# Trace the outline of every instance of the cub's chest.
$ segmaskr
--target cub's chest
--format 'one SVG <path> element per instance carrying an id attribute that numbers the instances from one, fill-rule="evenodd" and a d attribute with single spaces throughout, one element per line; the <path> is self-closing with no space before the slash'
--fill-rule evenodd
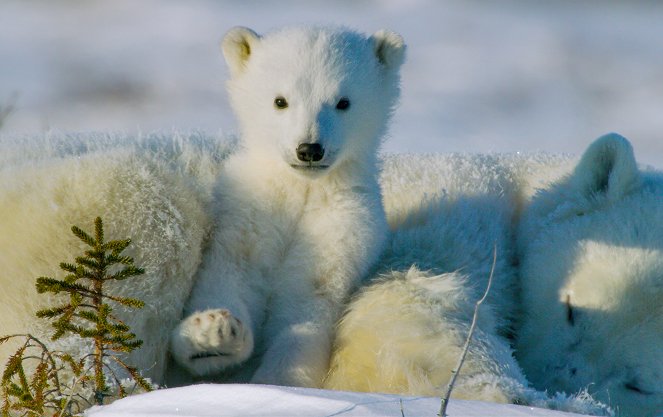
<path id="1" fill-rule="evenodd" d="M 311 257 L 319 257 L 318 253 L 343 244 L 344 239 L 354 235 L 356 230 L 363 227 L 370 222 L 372 211 L 359 201 L 341 197 L 317 196 L 311 193 L 303 198 L 275 199 L 258 203 L 245 221 L 243 235 L 247 240 L 246 244 L 253 247 L 254 259 L 283 260 L 291 256 L 299 257 L 306 253 Z M 254 253 L 259 250 L 263 253 Z"/>

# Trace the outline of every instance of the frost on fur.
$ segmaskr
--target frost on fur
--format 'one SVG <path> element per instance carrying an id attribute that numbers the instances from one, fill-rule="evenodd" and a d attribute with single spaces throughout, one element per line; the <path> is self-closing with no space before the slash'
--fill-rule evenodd
<path id="1" fill-rule="evenodd" d="M 52 275 L 53 266 L 82 252 L 84 244 L 72 234 L 62 234 L 74 224 L 85 224 L 99 214 L 106 228 L 119 236 L 131 236 L 134 242 L 125 250 L 146 272 L 139 281 L 127 280 L 107 283 L 109 292 L 120 297 L 140 298 L 145 304 L 139 315 L 122 305 L 114 309 L 114 313 L 131 328 L 136 337 L 144 341 L 140 350 L 129 353 L 127 360 L 158 385 L 163 383 L 168 337 L 179 318 L 201 256 L 201 248 L 210 224 L 209 204 L 213 178 L 217 178 L 219 165 L 233 146 L 231 140 L 192 134 L 157 134 L 138 136 L 107 134 L 69 135 L 51 133 L 34 136 L 0 136 L 0 177 L 3 185 L 0 191 L 0 275 L 3 290 L 0 296 L 0 329 L 7 334 L 29 333 L 45 343 L 49 350 L 63 352 L 74 357 L 83 357 L 93 348 L 73 335 L 66 335 L 55 341 L 48 340 L 52 329 L 46 322 L 35 317 L 35 311 L 61 304 L 60 296 L 53 294 L 36 295 L 34 289 L 35 277 Z M 4 364 L 19 346 L 12 340 L 0 345 L 0 363 Z"/>
<path id="2" fill-rule="evenodd" d="M 536 388 L 571 393 L 585 390 L 597 399 L 611 406 L 618 415 L 654 416 L 663 411 L 663 358 L 660 348 L 663 344 L 663 316 L 660 310 L 663 260 L 663 175 L 659 172 L 638 169 L 629 142 L 619 135 L 611 134 L 598 139 L 590 146 L 570 175 L 544 188 L 534 196 L 519 227 L 523 320 L 517 332 L 517 355 L 527 376 Z"/>

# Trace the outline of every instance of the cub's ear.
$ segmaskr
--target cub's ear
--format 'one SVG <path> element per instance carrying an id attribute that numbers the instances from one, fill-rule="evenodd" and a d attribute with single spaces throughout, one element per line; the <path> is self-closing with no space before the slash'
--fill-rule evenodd
<path id="1" fill-rule="evenodd" d="M 406 46 L 401 35 L 389 30 L 379 30 L 370 37 L 373 44 L 374 50 L 379 62 L 389 69 L 392 70 L 398 70 L 405 60 L 405 54 Z"/>
<path id="2" fill-rule="evenodd" d="M 255 32 L 248 28 L 239 26 L 231 29 L 224 36 L 221 44 L 223 55 L 230 70 L 231 76 L 235 76 L 242 72 L 252 53 L 255 46 L 260 40 L 260 36 Z"/>
<path id="3" fill-rule="evenodd" d="M 640 176 L 631 145 L 628 140 L 616 133 L 610 133 L 599 138 L 586 150 L 571 177 L 571 185 L 587 197 L 599 195 L 605 195 L 609 200 L 614 201 L 621 198 L 638 184 Z"/>

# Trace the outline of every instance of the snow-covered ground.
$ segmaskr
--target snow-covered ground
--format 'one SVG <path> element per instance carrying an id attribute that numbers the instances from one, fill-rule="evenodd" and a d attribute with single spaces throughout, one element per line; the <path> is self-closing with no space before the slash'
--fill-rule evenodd
<path id="1" fill-rule="evenodd" d="M 394 417 L 435 417 L 440 410 L 440 399 L 428 397 L 410 397 L 381 394 L 367 394 L 286 387 L 250 385 L 198 385 L 184 388 L 162 390 L 119 400 L 108 406 L 91 408 L 85 415 L 89 417 L 172 417 L 176 416 L 199 417 L 217 417 L 230 416 L 253 417 L 319 417 L 344 416 L 369 417 L 373 416 Z M 472 401 L 451 400 L 447 409 L 448 417 L 570 417 L 579 415 L 512 405 L 495 404 Z"/>
<path id="2" fill-rule="evenodd" d="M 217 46 L 222 34 L 233 25 L 245 25 L 260 31 L 291 23 L 332 23 L 348 25 L 369 33 L 386 26 L 402 33 L 409 44 L 409 59 L 403 70 L 403 98 L 386 149 L 390 151 L 547 151 L 580 153 L 592 139 L 608 131 L 618 131 L 632 140 L 640 161 L 663 167 L 663 3 L 645 0 L 625 1 L 562 0 L 545 2 L 514 0 L 342 0 L 338 1 L 272 0 L 257 2 L 234 0 L 96 0 L 0 0 L 0 107 L 16 95 L 16 110 L 6 121 L 4 131 L 79 130 L 138 130 L 171 129 L 235 130 L 235 125 L 222 85 L 227 74 Z"/>

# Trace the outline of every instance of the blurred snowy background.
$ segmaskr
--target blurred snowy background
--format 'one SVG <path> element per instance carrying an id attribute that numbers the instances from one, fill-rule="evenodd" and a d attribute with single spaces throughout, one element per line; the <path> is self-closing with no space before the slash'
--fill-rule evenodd
<path id="1" fill-rule="evenodd" d="M 68 131 L 107 130 L 131 132 L 172 129 L 200 129 L 213 132 L 237 129 L 224 92 L 226 69 L 217 46 L 224 32 L 234 25 L 248 26 L 259 32 L 292 23 L 332 23 L 346 25 L 368 33 L 384 27 L 400 32 L 409 44 L 408 59 L 403 71 L 403 97 L 386 146 L 386 151 L 437 152 L 465 151 L 504 152 L 541 150 L 580 153 L 592 139 L 610 130 L 624 134 L 633 142 L 639 160 L 663 168 L 663 1 L 531 0 L 371 0 L 311 1 L 271 0 L 264 2 L 236 0 L 0 0 L 0 107 L 14 103 L 14 111 L 4 120 L 3 132 L 38 132 L 53 128 Z"/>

